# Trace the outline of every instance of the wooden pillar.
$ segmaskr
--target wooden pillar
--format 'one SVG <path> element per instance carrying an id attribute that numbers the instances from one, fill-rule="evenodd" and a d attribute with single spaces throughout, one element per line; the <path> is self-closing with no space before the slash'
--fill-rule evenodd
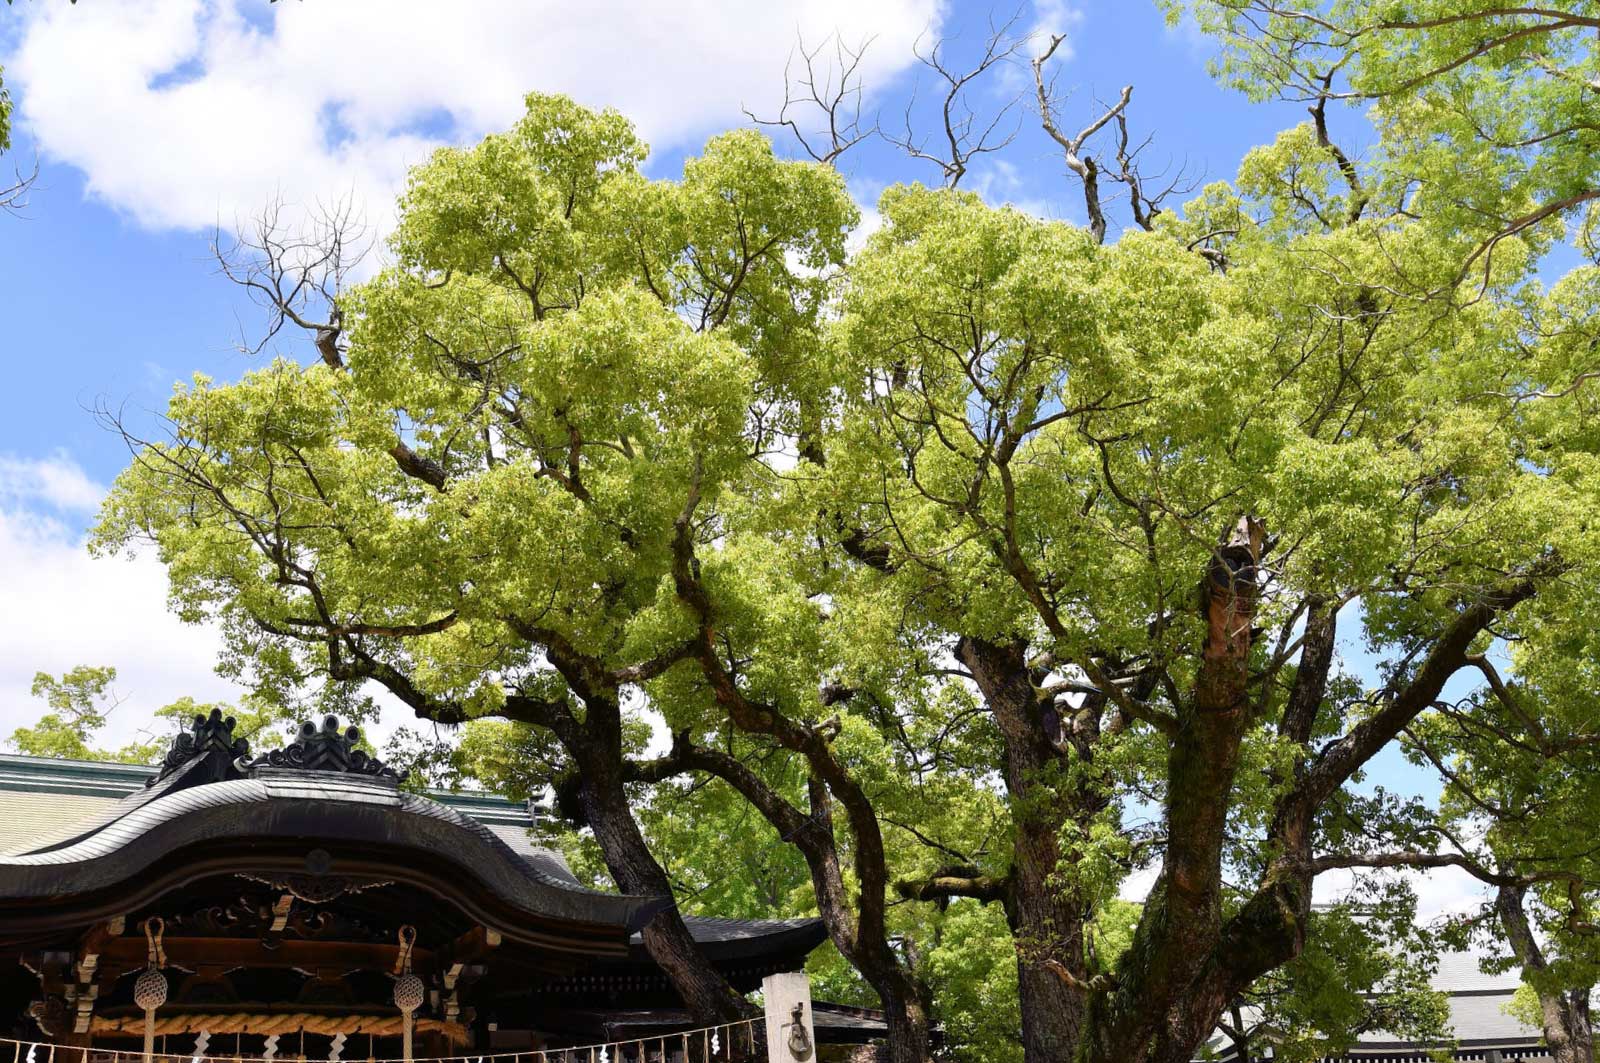
<path id="1" fill-rule="evenodd" d="M 56 1063 L 89 1063 L 90 1050 L 92 1046 L 92 1037 L 86 1028 L 83 1032 L 70 1031 L 55 1040 L 62 1050 L 56 1053 Z"/>
<path id="2" fill-rule="evenodd" d="M 763 980 L 762 987 L 765 1009 L 765 1027 L 768 1063 L 806 1063 L 815 1058 L 816 1050 L 809 979 L 805 972 L 788 972 L 768 976 Z"/>

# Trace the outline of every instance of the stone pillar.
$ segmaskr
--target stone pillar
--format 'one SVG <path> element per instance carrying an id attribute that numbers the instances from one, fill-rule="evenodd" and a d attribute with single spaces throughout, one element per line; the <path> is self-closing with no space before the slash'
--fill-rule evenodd
<path id="1" fill-rule="evenodd" d="M 809 977 L 803 972 L 789 972 L 768 976 L 763 980 L 762 988 L 765 1005 L 765 1026 L 768 1063 L 808 1063 L 816 1057 L 816 1043 L 813 1022 Z"/>

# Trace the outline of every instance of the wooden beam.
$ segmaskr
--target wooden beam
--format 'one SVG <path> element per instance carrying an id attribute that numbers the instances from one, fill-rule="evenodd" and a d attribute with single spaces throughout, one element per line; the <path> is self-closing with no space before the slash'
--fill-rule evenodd
<path id="1" fill-rule="evenodd" d="M 65 985 L 63 995 L 70 1010 L 72 1035 L 86 1035 L 90 1029 L 95 1004 L 101 989 L 99 981 L 101 956 L 107 944 L 117 939 L 125 929 L 125 917 L 117 916 L 91 928 L 80 940 L 73 964 L 74 982 Z"/>
<path id="2" fill-rule="evenodd" d="M 96 924 L 81 937 L 78 947 L 78 964 L 80 971 L 80 980 L 88 980 L 81 977 L 85 965 L 92 971 L 106 943 L 122 934 L 125 927 L 124 919 L 120 918 Z"/>
<path id="3" fill-rule="evenodd" d="M 476 960 L 486 958 L 490 953 L 501 945 L 503 938 L 499 932 L 481 925 L 477 925 L 457 938 L 452 943 L 441 950 L 441 963 L 458 966 Z"/>

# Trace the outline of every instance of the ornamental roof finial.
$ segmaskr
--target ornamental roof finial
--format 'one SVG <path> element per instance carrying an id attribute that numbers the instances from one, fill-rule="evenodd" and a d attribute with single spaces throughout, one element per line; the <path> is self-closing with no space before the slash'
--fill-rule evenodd
<path id="1" fill-rule="evenodd" d="M 249 763 L 250 768 L 268 767 L 333 772 L 343 772 L 398 781 L 408 773 L 398 772 L 356 746 L 361 740 L 361 729 L 353 725 L 342 728 L 337 717 L 328 714 L 319 727 L 311 721 L 301 722 L 296 740 L 283 748 L 269 751 Z"/>
<path id="2" fill-rule="evenodd" d="M 242 737 L 236 739 L 233 734 L 236 723 L 234 716 L 224 716 L 220 708 L 212 708 L 208 714 L 195 714 L 189 730 L 176 736 L 163 759 L 158 774 L 147 780 L 146 786 L 151 786 L 167 777 L 199 756 L 214 753 L 223 754 L 218 759 L 224 767 L 239 758 L 249 756 L 249 741 Z"/>

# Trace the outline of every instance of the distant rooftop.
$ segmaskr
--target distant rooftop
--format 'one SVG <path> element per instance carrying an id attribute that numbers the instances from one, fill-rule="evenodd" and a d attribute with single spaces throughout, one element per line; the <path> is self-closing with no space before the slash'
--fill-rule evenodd
<path id="1" fill-rule="evenodd" d="M 1542 1046 L 1542 1032 L 1521 1022 L 1505 1012 L 1521 982 L 1518 973 L 1486 974 L 1481 969 L 1480 956 L 1470 953 L 1441 954 L 1432 987 L 1447 996 L 1451 1029 L 1457 1045 L 1444 1058 L 1463 1061 L 1503 1061 L 1507 1063 L 1549 1063 L 1550 1057 Z M 1437 1047 L 1399 1040 L 1391 1032 L 1376 1030 L 1363 1034 L 1347 1052 L 1335 1058 L 1341 1063 L 1423 1063 Z M 1218 1061 L 1225 1063 L 1235 1060 L 1230 1043 L 1220 1032 L 1210 1043 Z"/>

